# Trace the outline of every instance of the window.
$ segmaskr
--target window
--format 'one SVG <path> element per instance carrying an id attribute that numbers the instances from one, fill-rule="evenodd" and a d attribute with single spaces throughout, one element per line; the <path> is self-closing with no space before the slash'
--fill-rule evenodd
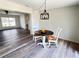
<path id="1" fill-rule="evenodd" d="M 16 26 L 15 19 L 16 18 L 8 17 L 1 17 L 2 27 L 11 27 L 9 26 L 13 27 L 11 26 Z"/>

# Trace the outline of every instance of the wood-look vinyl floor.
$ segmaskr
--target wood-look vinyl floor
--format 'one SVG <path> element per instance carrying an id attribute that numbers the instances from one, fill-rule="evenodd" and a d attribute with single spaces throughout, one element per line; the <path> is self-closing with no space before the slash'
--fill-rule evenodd
<path id="1" fill-rule="evenodd" d="M 59 39 L 58 47 L 57 49 L 55 45 L 51 45 L 50 49 L 49 47 L 43 48 L 42 45 L 36 45 L 32 39 L 32 37 L 33 36 L 29 35 L 22 30 L 21 29 L 15 30 L 17 29 L 13 30 L 6 31 L 0 32 L 3 34 L 0 34 L 0 39 L 1 37 L 0 41 L 1 39 L 0 44 L 1 44 L 0 47 L 0 55 L 4 54 L 2 57 L 3 58 L 79 58 L 79 44 L 67 41 Z M 19 46 L 24 46 L 20 48 L 15 50 L 16 51 L 14 51 L 10 53 L 5 55 L 5 52 L 7 53 L 7 51 L 12 51 L 10 50 L 18 47 Z M 4 42 L 3 44 L 1 43 Z"/>
<path id="2" fill-rule="evenodd" d="M 23 29 L 12 29 L 14 30 L 10 30 L 0 31 L 0 57 L 4 56 L 7 52 L 12 51 L 14 49 L 15 49 L 21 45 L 28 42 L 28 41 L 33 38 L 29 38 L 33 36 L 28 34 L 30 33 L 25 32 Z"/>
<path id="3" fill-rule="evenodd" d="M 49 47 L 44 48 L 40 45 L 37 45 L 31 40 L 32 41 L 25 46 L 9 54 L 3 57 L 6 58 L 79 58 L 79 47 L 76 46 L 79 46 L 79 44 L 71 43 L 73 42 L 68 42 L 63 40 L 59 40 L 59 44 L 57 49 L 55 45 L 51 45 L 50 49 Z"/>

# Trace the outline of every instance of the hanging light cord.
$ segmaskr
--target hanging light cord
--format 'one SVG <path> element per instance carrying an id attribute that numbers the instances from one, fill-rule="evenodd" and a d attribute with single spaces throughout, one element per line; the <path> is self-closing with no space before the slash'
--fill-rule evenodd
<path id="1" fill-rule="evenodd" d="M 45 1 L 45 11 L 46 9 L 46 0 Z"/>
<path id="2" fill-rule="evenodd" d="M 45 0 L 44 1 L 40 7 L 35 10 L 38 10 L 42 8 L 42 6 L 44 6 L 45 11 L 46 9 L 46 2 L 48 1 Z"/>

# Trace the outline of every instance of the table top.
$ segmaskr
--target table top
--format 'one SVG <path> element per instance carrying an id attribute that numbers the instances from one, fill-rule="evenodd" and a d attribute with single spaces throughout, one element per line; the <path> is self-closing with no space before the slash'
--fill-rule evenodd
<path id="1" fill-rule="evenodd" d="M 49 30 L 45 30 L 44 32 L 41 30 L 39 30 L 35 32 L 34 36 L 41 36 L 52 35 L 55 33 Z"/>

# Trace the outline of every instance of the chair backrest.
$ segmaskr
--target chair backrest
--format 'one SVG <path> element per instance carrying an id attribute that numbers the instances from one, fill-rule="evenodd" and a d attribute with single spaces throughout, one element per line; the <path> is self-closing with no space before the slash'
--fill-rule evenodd
<path id="1" fill-rule="evenodd" d="M 62 30 L 63 29 L 58 27 L 56 33 L 56 40 L 58 40 L 58 38 Z"/>

